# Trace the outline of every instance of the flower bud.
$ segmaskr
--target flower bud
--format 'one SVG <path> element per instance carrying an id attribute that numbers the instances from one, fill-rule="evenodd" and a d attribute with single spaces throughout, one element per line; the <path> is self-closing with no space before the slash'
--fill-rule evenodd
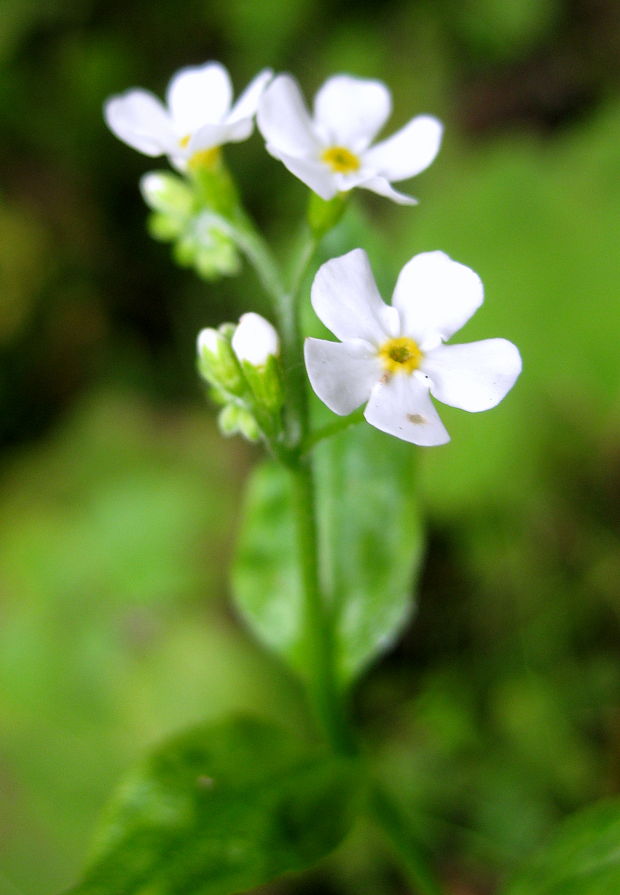
<path id="1" fill-rule="evenodd" d="M 154 211 L 173 216 L 183 218 L 191 214 L 195 203 L 194 195 L 192 189 L 180 176 L 164 171 L 155 171 L 145 174 L 140 181 L 140 190 L 147 205 Z"/>
<path id="2" fill-rule="evenodd" d="M 230 340 L 232 328 L 232 324 L 224 324 L 218 329 L 208 327 L 200 331 L 197 341 L 198 361 L 198 369 L 201 376 L 212 385 L 234 395 L 242 395 L 246 391 L 246 387 L 239 363 L 232 349 Z"/>
<path id="3" fill-rule="evenodd" d="M 283 397 L 278 358 L 279 352 L 279 340 L 277 332 L 271 324 L 258 314 L 251 312 L 242 315 L 231 341 L 232 348 L 241 365 L 244 374 L 259 405 L 263 406 L 271 412 L 278 411 L 283 403 Z"/>
<path id="4" fill-rule="evenodd" d="M 250 412 L 246 409 L 233 404 L 229 404 L 220 411 L 218 418 L 218 425 L 223 435 L 229 437 L 239 433 L 243 435 L 246 439 L 252 442 L 257 442 L 261 435 L 259 427 L 255 419 Z"/>
<path id="5" fill-rule="evenodd" d="M 251 312 L 242 315 L 232 338 L 232 348 L 240 362 L 246 361 L 254 367 L 262 367 L 266 365 L 269 357 L 279 353 L 279 340 L 276 330 L 266 319 L 255 313 Z"/>

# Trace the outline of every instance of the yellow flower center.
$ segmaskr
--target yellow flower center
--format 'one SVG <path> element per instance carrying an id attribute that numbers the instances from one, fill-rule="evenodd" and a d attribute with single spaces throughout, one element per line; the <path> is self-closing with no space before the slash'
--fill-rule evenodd
<path id="1" fill-rule="evenodd" d="M 391 338 L 381 346 L 378 353 L 383 363 L 385 370 L 390 374 L 401 372 L 411 373 L 418 368 L 422 359 L 423 355 L 416 342 L 409 338 L 405 337 Z"/>
<path id="2" fill-rule="evenodd" d="M 320 157 L 322 162 L 328 165 L 333 172 L 347 174 L 359 170 L 361 164 L 359 158 L 353 153 L 345 147 L 339 146 L 333 146 L 324 150 Z"/>
<path id="3" fill-rule="evenodd" d="M 199 169 L 214 169 L 218 162 L 220 157 L 220 146 L 216 146 L 211 148 L 198 151 L 192 155 L 188 162 L 188 166 L 190 169 L 195 171 Z"/>
<path id="4" fill-rule="evenodd" d="M 188 167 L 193 170 L 214 168 L 219 160 L 220 154 L 220 146 L 213 147 L 195 152 L 188 161 Z M 178 143 L 181 148 L 186 149 L 189 144 L 192 134 L 188 134 L 179 139 Z"/>

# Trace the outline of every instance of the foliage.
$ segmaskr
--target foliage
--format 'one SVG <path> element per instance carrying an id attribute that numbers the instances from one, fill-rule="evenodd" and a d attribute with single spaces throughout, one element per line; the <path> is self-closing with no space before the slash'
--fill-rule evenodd
<path id="1" fill-rule="evenodd" d="M 198 327 L 236 317 L 257 287 L 248 271 L 214 291 L 171 269 L 168 249 L 139 236 L 145 212 L 134 192 L 142 164 L 104 133 L 99 110 L 104 96 L 135 82 L 161 87 L 176 65 L 212 57 L 225 59 L 239 85 L 265 62 L 298 71 L 310 91 L 332 70 L 379 75 L 395 87 L 395 121 L 415 107 L 445 115 L 449 134 L 442 163 L 415 186 L 422 203 L 411 215 L 366 198 L 327 239 L 326 256 L 343 251 L 362 233 L 388 298 L 394 270 L 415 250 L 443 248 L 485 274 L 486 312 L 470 329 L 471 339 L 502 333 L 520 344 L 526 367 L 520 388 L 495 412 L 477 418 L 446 412 L 452 445 L 422 457 L 418 477 L 431 515 L 416 624 L 364 680 L 355 700 L 365 746 L 376 750 L 375 771 L 398 799 L 454 891 L 493 892 L 500 878 L 523 865 L 562 817 L 617 788 L 611 769 L 617 764 L 617 554 L 614 530 L 618 503 L 617 214 L 620 113 L 615 97 L 613 29 L 594 25 L 585 4 L 552 4 L 484 2 L 485 15 L 472 14 L 466 3 L 390 4 L 386 22 L 352 4 L 280 3 L 190 3 L 179 16 L 178 4 L 137 2 L 108 10 L 93 2 L 38 4 L 7 0 L 0 40 L 1 57 L 12 73 L 0 86 L 3 138 L 0 340 L 4 349 L 1 415 L 7 442 L 0 533 L 0 710 L 6 717 L 0 771 L 7 790 L 0 813 L 3 847 L 2 895 L 59 890 L 75 879 L 94 812 L 115 778 L 148 745 L 207 714 L 216 719 L 226 707 L 255 710 L 304 729 L 280 666 L 255 652 L 221 607 L 236 502 L 250 456 L 214 436 L 195 386 L 191 345 Z M 401 891 L 376 830 L 362 826 L 305 882 L 284 879 L 273 891 L 296 892 L 309 885 L 358 894 Z M 301 189 L 249 144 L 229 150 L 251 204 L 282 216 L 301 205 Z M 346 677 L 370 662 L 384 632 L 401 629 L 400 600 L 415 557 L 395 542 L 393 615 L 371 631 Z M 544 857 L 514 885 L 570 885 Z M 564 861 L 572 834 L 583 822 L 575 819 L 554 846 Z M 348 505 L 338 501 L 326 514 L 334 526 Z M 378 471 L 387 440 L 374 432 Z M 291 238 L 266 219 L 284 249 Z M 350 443 L 348 432 L 333 443 L 336 452 Z M 472 136 L 481 119 L 496 128 Z M 602 826 L 607 808 L 589 815 Z"/>
<path id="2" fill-rule="evenodd" d="M 414 488 L 414 462 L 408 447 L 368 428 L 355 428 L 334 437 L 320 447 L 317 467 L 318 513 L 325 555 L 324 581 L 335 619 L 336 661 L 340 683 L 348 687 L 370 660 L 390 646 L 411 612 L 411 595 L 421 554 L 421 523 L 411 508 L 409 497 Z M 291 484 L 286 471 L 270 463 L 256 469 L 249 490 L 244 526 L 232 575 L 239 608 L 259 638 L 283 656 L 301 673 L 308 667 L 302 639 L 302 605 L 291 514 Z M 372 479 L 372 490 L 362 487 Z M 383 537 L 389 524 L 389 538 Z"/>
<path id="3" fill-rule="evenodd" d="M 553 839 L 524 872 L 505 890 L 507 895 L 580 895 L 606 895 L 616 889 L 620 881 L 620 855 L 618 851 L 618 842 L 620 838 L 620 806 L 617 799 L 592 806 L 566 820 L 555 834 Z"/>
<path id="4" fill-rule="evenodd" d="M 202 726 L 186 732 L 154 752 L 129 776 L 108 808 L 92 860 L 81 884 L 70 891 L 75 895 L 130 895 L 145 892 L 180 895 L 189 891 L 206 895 L 244 890 L 269 880 L 274 876 L 312 864 L 338 843 L 350 826 L 356 785 L 354 770 L 344 761 L 286 735 L 275 726 L 247 718 Z"/>

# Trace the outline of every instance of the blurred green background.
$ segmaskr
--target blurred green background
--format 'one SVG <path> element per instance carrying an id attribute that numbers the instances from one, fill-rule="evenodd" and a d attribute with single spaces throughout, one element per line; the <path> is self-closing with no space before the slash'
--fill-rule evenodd
<path id="1" fill-rule="evenodd" d="M 356 715 L 382 775 L 409 811 L 453 895 L 492 894 L 501 880 L 533 851 L 563 814 L 620 789 L 619 545 L 620 489 L 620 260 L 620 8 L 614 0 L 429 0 L 374 3 L 262 0 L 97 2 L 93 0 L 4 0 L 0 25 L 0 315 L 2 456 L 0 546 L 0 895 L 57 893 L 77 878 L 99 808 L 119 774 L 148 745 L 193 720 L 248 708 L 299 725 L 296 685 L 247 638 L 228 606 L 226 577 L 245 476 L 257 454 L 238 440 L 222 441 L 194 374 L 194 339 L 198 328 L 266 307 L 251 271 L 212 286 L 173 266 L 168 247 L 147 237 L 137 178 L 156 164 L 115 140 L 102 123 L 104 97 L 138 84 L 161 94 L 172 72 L 214 58 L 227 64 L 238 90 L 263 66 L 295 72 L 308 96 L 333 72 L 380 77 L 394 90 L 393 130 L 419 112 L 434 112 L 446 122 L 445 144 L 435 164 L 410 187 L 421 206 L 405 210 L 361 191 L 348 218 L 325 246 L 326 256 L 364 244 L 387 298 L 401 265 L 418 251 L 440 248 L 481 273 L 487 304 L 463 333 L 466 338 L 509 337 L 521 347 L 525 371 L 513 393 L 493 412 L 477 416 L 441 409 L 454 441 L 448 447 L 422 452 L 420 476 L 430 523 L 418 614 L 398 646 L 366 676 L 355 698 Z M 316 873 L 272 886 L 270 892 L 394 893 L 407 891 L 376 831 L 362 825 Z M 291 221 L 303 213 L 306 189 L 265 153 L 259 137 L 226 150 L 249 207 L 283 251 Z"/>

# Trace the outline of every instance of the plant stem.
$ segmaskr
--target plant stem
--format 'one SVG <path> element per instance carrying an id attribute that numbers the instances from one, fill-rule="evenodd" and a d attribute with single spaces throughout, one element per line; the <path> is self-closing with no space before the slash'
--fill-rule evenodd
<path id="1" fill-rule="evenodd" d="M 427 859 L 416 838 L 411 834 L 409 821 L 400 807 L 384 789 L 375 784 L 370 795 L 370 806 L 372 814 L 391 844 L 398 858 L 415 895 L 443 895 L 443 889 L 428 863 Z"/>
<path id="2" fill-rule="evenodd" d="M 334 750 L 342 754 L 349 754 L 354 751 L 353 740 L 345 717 L 342 699 L 337 686 L 334 664 L 333 617 L 327 606 L 320 586 L 316 518 L 314 502 L 314 485 L 311 461 L 300 459 L 291 470 L 293 486 L 293 503 L 302 586 L 304 597 L 304 626 L 308 663 L 310 696 L 318 718 Z"/>
<path id="3" fill-rule="evenodd" d="M 319 570 L 320 566 L 315 505 L 315 486 L 311 458 L 301 456 L 301 447 L 307 439 L 308 423 L 307 384 L 304 370 L 297 294 L 317 246 L 316 239 L 310 238 L 303 244 L 293 271 L 291 287 L 286 290 L 278 267 L 266 244 L 247 219 L 243 220 L 234 235 L 237 242 L 256 270 L 261 282 L 271 298 L 281 338 L 284 364 L 286 371 L 289 452 L 286 461 L 292 480 L 294 513 L 300 572 L 304 602 L 303 628 L 307 653 L 307 679 L 309 694 L 318 720 L 333 749 L 343 755 L 354 752 L 352 735 L 346 720 L 342 698 L 337 683 L 334 658 L 333 615 L 328 607 L 320 583 Z"/>

